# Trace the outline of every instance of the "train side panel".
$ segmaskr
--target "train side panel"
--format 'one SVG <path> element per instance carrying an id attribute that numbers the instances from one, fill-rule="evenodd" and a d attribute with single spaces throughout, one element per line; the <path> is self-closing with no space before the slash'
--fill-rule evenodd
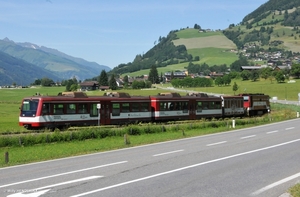
<path id="1" fill-rule="evenodd" d="M 269 97 L 270 96 L 258 93 L 256 94 L 240 94 L 240 96 L 243 96 L 244 102 L 244 108 L 246 112 L 247 115 L 251 116 L 258 115 L 262 115 L 266 113 L 270 112 L 271 109 L 270 104 Z"/>
<path id="2" fill-rule="evenodd" d="M 166 96 L 151 96 L 152 119 L 154 121 L 161 121 L 182 120 L 188 120 L 189 118 L 189 103 L 187 99 L 183 99 L 179 97 L 173 97 L 168 95 Z"/>
<path id="3" fill-rule="evenodd" d="M 241 117 L 245 115 L 244 105 L 244 101 L 242 96 L 221 96 L 222 100 L 222 109 L 223 117 Z"/>

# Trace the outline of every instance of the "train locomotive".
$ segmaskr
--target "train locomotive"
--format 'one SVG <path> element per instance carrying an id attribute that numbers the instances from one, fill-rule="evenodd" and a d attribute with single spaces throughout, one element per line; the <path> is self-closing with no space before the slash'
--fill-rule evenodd
<path id="1" fill-rule="evenodd" d="M 140 122 L 157 122 L 168 121 L 189 120 L 234 117 L 242 117 L 248 115 L 259 115 L 270 112 L 270 103 L 267 95 L 259 94 L 246 94 L 235 96 L 213 96 L 202 93 L 190 93 L 184 96 L 177 93 L 161 93 L 155 96 L 131 96 L 127 93 L 118 92 L 106 93 L 102 96 L 88 96 L 83 92 L 63 92 L 56 96 L 44 96 L 38 95 L 24 98 L 20 108 L 19 125 L 28 129 L 40 129 L 47 128 L 53 130 L 56 128 L 63 129 L 73 126 L 119 125 Z"/>

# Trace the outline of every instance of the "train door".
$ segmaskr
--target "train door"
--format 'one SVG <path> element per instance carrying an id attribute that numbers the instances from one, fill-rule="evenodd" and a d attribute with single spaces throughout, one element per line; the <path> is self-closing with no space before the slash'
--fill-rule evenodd
<path id="1" fill-rule="evenodd" d="M 102 125 L 106 125 L 111 124 L 110 115 L 110 101 L 101 101 L 100 117 L 100 124 Z"/>
<path id="2" fill-rule="evenodd" d="M 192 99 L 189 101 L 189 119 L 192 120 L 196 119 L 196 100 Z"/>

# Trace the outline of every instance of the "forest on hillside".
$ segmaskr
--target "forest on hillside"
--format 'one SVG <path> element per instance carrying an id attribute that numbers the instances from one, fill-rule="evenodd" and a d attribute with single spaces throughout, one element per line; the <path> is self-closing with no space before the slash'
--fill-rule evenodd
<path id="1" fill-rule="evenodd" d="M 175 46 L 172 40 L 177 39 L 176 32 L 178 31 L 172 31 L 165 37 L 159 37 L 158 42 L 155 46 L 143 55 L 137 55 L 134 60 L 135 61 L 125 64 L 121 64 L 113 69 L 111 72 L 114 73 L 119 74 L 138 71 L 144 69 L 150 69 L 154 65 L 157 67 L 164 67 L 168 65 L 176 64 L 184 62 L 188 62 L 193 59 L 192 55 L 189 55 L 185 46 L 183 45 Z"/>
<path id="2" fill-rule="evenodd" d="M 268 12 L 273 11 L 273 12 L 277 10 L 279 11 L 283 11 L 294 8 L 295 7 L 299 7 L 300 5 L 300 1 L 298 0 L 269 0 L 269 1 L 262 5 L 258 8 L 246 16 L 244 18 L 242 22 L 243 23 L 244 23 L 252 19 L 262 15 Z"/>
<path id="3" fill-rule="evenodd" d="M 272 48 L 270 41 L 273 33 L 275 34 L 274 36 L 280 37 L 279 33 L 274 33 L 274 26 L 276 25 L 287 26 L 292 27 L 292 34 L 285 36 L 293 36 L 296 40 L 298 36 L 300 36 L 299 26 L 300 22 L 300 0 L 270 0 L 248 15 L 244 18 L 240 25 L 236 26 L 239 28 L 235 28 L 235 24 L 231 24 L 228 29 L 223 31 L 224 35 L 235 43 L 239 49 L 242 49 L 246 43 L 255 42 L 259 43 L 262 46 L 270 46 Z M 245 25 L 246 30 L 240 27 Z M 290 11 L 288 10 L 293 8 L 296 10 Z M 283 37 L 285 33 L 283 31 L 282 35 Z M 267 20 L 265 19 L 270 18 Z"/>

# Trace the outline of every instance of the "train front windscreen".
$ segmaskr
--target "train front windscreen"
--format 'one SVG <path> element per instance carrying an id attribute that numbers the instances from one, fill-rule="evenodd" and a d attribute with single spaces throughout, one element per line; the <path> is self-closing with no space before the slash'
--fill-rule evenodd
<path id="1" fill-rule="evenodd" d="M 34 99 L 26 99 L 25 101 L 24 99 L 22 104 L 20 116 L 25 117 L 35 117 L 36 115 L 38 105 L 39 101 L 40 100 Z"/>

